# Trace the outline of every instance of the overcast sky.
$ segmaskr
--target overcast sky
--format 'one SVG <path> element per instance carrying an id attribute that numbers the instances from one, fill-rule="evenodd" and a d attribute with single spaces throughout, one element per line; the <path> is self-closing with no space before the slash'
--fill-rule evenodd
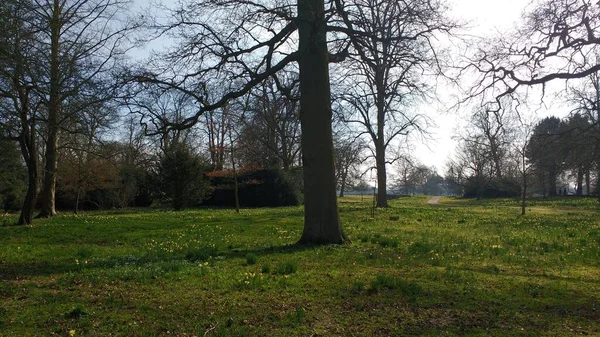
<path id="1" fill-rule="evenodd" d="M 491 36 L 501 32 L 510 31 L 520 19 L 521 14 L 528 2 L 524 0 L 450 0 L 453 7 L 452 16 L 468 22 L 468 31 L 475 36 Z M 455 112 L 449 113 L 440 109 L 442 111 L 432 111 L 431 116 L 435 119 L 437 127 L 431 129 L 431 141 L 416 143 L 413 155 L 429 166 L 434 166 L 438 169 L 438 173 L 443 175 L 446 160 L 453 154 L 456 143 L 452 138 L 464 122 L 464 116 L 470 111 L 463 111 L 459 116 Z"/>

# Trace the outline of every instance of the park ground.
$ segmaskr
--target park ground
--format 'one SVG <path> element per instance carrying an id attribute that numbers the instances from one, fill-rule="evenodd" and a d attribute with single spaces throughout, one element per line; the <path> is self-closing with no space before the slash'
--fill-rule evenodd
<path id="1" fill-rule="evenodd" d="M 206 209 L 175 212 L 160 210 L 123 210 L 72 215 L 65 214 L 24 227 L 9 226 L 14 216 L 0 216 L 0 336 L 475 336 L 555 336 L 600 335 L 600 211 L 594 199 L 538 199 L 530 202 L 531 207 L 522 218 L 516 200 L 479 201 L 443 198 L 436 204 L 428 204 L 426 196 L 393 200 L 389 209 L 378 209 L 372 218 L 369 197 L 340 198 L 341 218 L 351 244 L 327 246 L 295 246 L 303 229 L 303 208 L 245 209 L 238 214 L 229 209 Z"/>

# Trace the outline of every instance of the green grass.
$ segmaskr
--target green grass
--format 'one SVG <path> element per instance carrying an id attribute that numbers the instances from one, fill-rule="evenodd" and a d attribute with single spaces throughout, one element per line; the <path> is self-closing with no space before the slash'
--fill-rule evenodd
<path id="1" fill-rule="evenodd" d="M 439 206 L 426 205 L 426 197 L 405 198 L 391 202 L 391 208 L 376 211 L 375 219 L 370 216 L 371 200 L 349 197 L 340 200 L 343 226 L 352 243 L 340 246 L 295 246 L 302 232 L 303 215 L 301 207 L 241 210 L 211 209 L 180 212 L 134 210 L 66 215 L 38 221 L 30 227 L 1 226 L 14 220 L 13 216 L 0 216 L 0 336 L 68 336 L 71 329 L 78 336 L 428 336 L 567 336 L 600 334 L 600 213 L 588 200 L 540 201 L 523 217 L 510 199 L 480 202 L 443 198 Z"/>

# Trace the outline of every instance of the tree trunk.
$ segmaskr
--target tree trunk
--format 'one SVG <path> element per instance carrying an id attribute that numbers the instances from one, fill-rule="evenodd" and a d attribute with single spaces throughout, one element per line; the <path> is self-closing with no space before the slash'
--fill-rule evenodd
<path id="1" fill-rule="evenodd" d="M 523 172 L 522 173 L 522 195 L 521 210 L 521 214 L 523 217 L 526 213 L 526 202 L 527 186 L 527 182 L 526 161 L 526 157 L 524 154 L 522 157 Z"/>
<path id="2" fill-rule="evenodd" d="M 229 132 L 229 138 L 231 146 L 231 160 L 234 179 L 234 191 L 235 207 L 236 213 L 240 213 L 239 189 L 238 183 L 238 179 L 235 162 L 235 154 L 233 144 L 232 135 L 232 131 L 230 127 Z"/>
<path id="3" fill-rule="evenodd" d="M 584 176 L 583 169 L 580 167 L 579 166 L 577 173 L 577 179 L 576 196 L 583 196 L 583 182 Z"/>
<path id="4" fill-rule="evenodd" d="M 347 170 L 342 170 L 341 174 L 340 191 L 339 197 L 341 198 L 344 197 L 345 188 L 346 182 L 346 178 L 348 173 Z"/>
<path id="5" fill-rule="evenodd" d="M 600 170 L 598 170 L 597 177 L 596 188 L 596 192 L 595 190 L 597 197 L 598 202 L 600 205 Z M 600 115 L 600 112 L 599 113 Z"/>
<path id="6" fill-rule="evenodd" d="M 590 170 L 591 169 L 587 168 L 585 173 L 586 189 L 586 196 L 590 196 L 591 194 L 591 183 Z"/>
<path id="7" fill-rule="evenodd" d="M 22 208 L 18 223 L 18 225 L 28 225 L 32 223 L 35 205 L 37 199 L 38 187 L 38 165 L 37 150 L 35 140 L 35 127 L 33 126 L 30 134 L 21 136 L 20 144 L 23 157 L 25 160 L 28 172 L 28 188 Z M 32 137 L 26 140 L 25 137 Z"/>
<path id="8" fill-rule="evenodd" d="M 378 143 L 376 145 L 376 157 L 377 179 L 377 185 L 378 189 L 377 194 L 377 207 L 388 207 L 387 194 L 387 187 L 386 189 L 387 181 L 387 177 L 385 159 L 385 148 L 382 139 L 378 139 Z"/>
<path id="9" fill-rule="evenodd" d="M 386 151 L 385 127 L 386 117 L 385 119 L 386 107 L 386 89 L 383 69 L 378 67 L 375 71 L 376 98 L 377 116 L 377 139 L 374 139 L 376 153 L 377 185 L 378 189 L 377 196 L 377 207 L 388 207 L 387 194 L 387 179 L 385 151 Z"/>
<path id="10" fill-rule="evenodd" d="M 77 192 L 76 198 L 76 202 L 74 210 L 74 214 L 78 214 L 80 198 L 81 194 L 81 187 L 78 187 Z"/>
<path id="11" fill-rule="evenodd" d="M 298 243 L 339 244 L 345 241 L 340 222 L 336 194 L 336 183 L 334 165 L 332 129 L 332 118 L 328 64 L 328 53 L 326 41 L 326 25 L 324 13 L 324 0 L 298 0 L 299 65 L 300 75 L 301 103 L 301 112 L 300 116 L 302 133 L 303 164 L 305 211 L 305 220 L 303 234 Z"/>
<path id="12" fill-rule="evenodd" d="M 21 105 L 20 116 L 21 126 L 22 130 L 19 139 L 19 143 L 22 155 L 27 167 L 28 173 L 28 187 L 24 201 L 21 209 L 21 213 L 18 221 L 18 225 L 27 225 L 32 224 L 34 211 L 38 193 L 38 174 L 39 170 L 38 153 L 36 137 L 36 121 L 35 114 L 29 118 L 30 111 L 29 102 L 29 89 L 24 89 L 19 91 L 19 100 Z M 15 79 L 15 86 L 18 86 L 18 80 Z"/>
<path id="13" fill-rule="evenodd" d="M 50 217 L 56 215 L 55 206 L 55 195 L 57 166 L 58 146 L 58 139 L 59 119 L 61 107 L 59 68 L 60 64 L 59 53 L 59 41 L 61 25 L 60 18 L 60 4 L 58 0 L 54 0 L 52 18 L 50 23 L 51 37 L 50 74 L 50 93 L 48 111 L 48 120 L 47 124 L 48 130 L 48 136 L 46 142 L 45 165 L 43 189 L 41 194 L 42 200 L 41 209 L 38 217 Z"/>

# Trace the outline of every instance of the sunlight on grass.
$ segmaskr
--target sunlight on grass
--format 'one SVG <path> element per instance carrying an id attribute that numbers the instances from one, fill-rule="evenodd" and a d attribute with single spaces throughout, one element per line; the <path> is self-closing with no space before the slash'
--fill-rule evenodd
<path id="1" fill-rule="evenodd" d="M 353 196 L 339 199 L 344 230 L 353 243 L 340 246 L 295 246 L 302 232 L 302 208 L 246 209 L 237 214 L 229 209 L 190 210 L 185 212 L 126 210 L 57 216 L 28 227 L 0 226 L 0 336 L 52 335 L 67 336 L 74 330 L 77 336 L 135 335 L 142 336 L 296 336 L 323 335 L 365 336 L 382 335 L 460 335 L 503 336 L 600 334 L 600 221 L 599 212 L 585 199 L 579 212 L 575 200 L 539 202 L 522 218 L 511 200 L 481 201 L 442 198 L 439 205 L 427 205 L 427 197 L 409 197 L 392 201 L 390 208 L 376 210 L 375 219 L 371 217 L 372 198 Z"/>

